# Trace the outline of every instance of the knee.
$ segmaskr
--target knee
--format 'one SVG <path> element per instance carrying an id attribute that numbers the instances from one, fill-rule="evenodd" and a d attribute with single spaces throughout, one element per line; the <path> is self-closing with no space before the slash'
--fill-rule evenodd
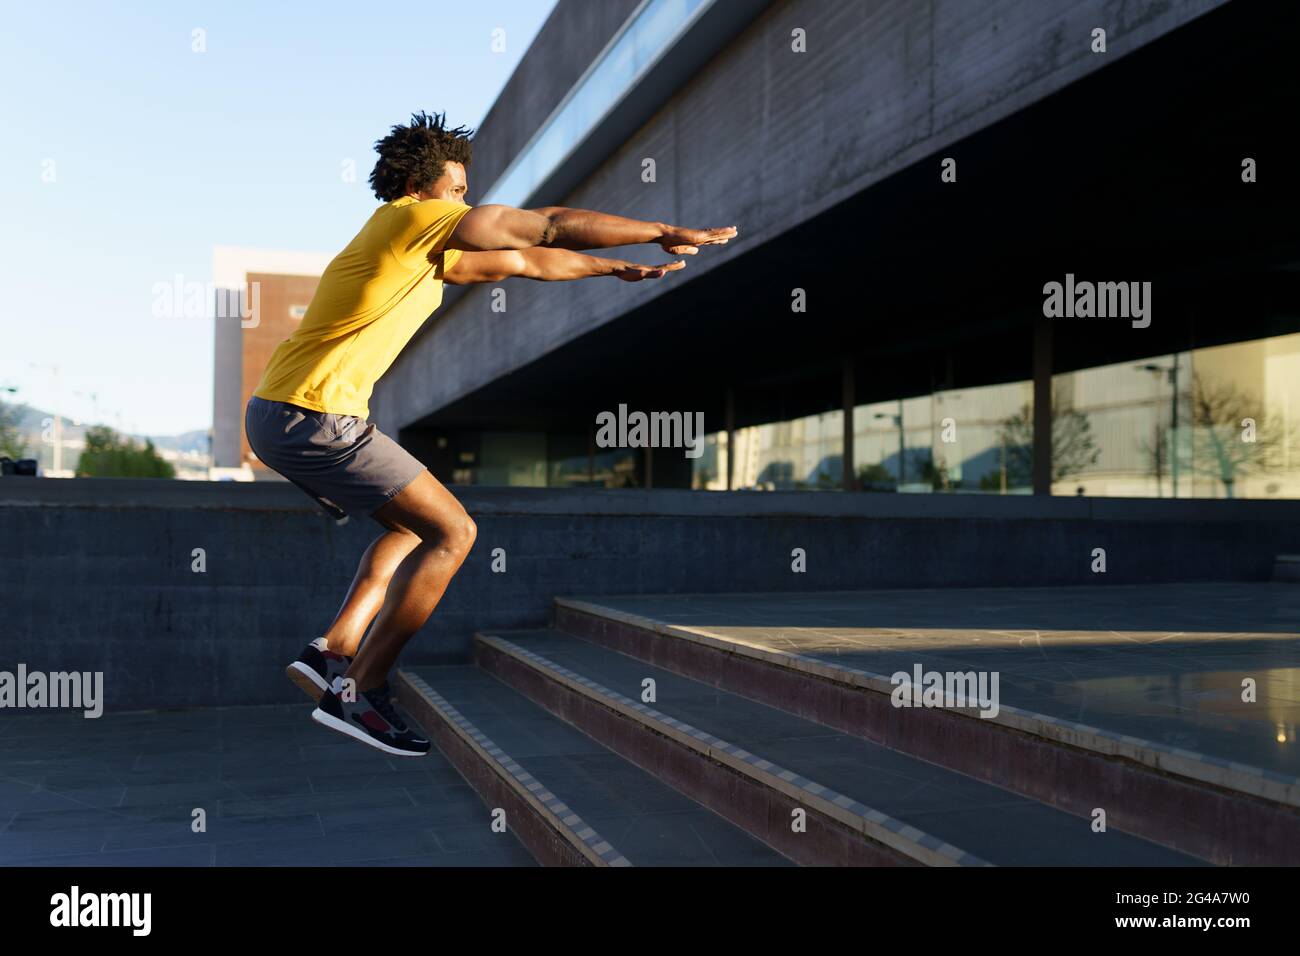
<path id="1" fill-rule="evenodd" d="M 466 513 L 443 526 L 440 535 L 442 546 L 463 560 L 468 554 L 474 545 L 477 535 L 477 528 L 475 523 Z"/>

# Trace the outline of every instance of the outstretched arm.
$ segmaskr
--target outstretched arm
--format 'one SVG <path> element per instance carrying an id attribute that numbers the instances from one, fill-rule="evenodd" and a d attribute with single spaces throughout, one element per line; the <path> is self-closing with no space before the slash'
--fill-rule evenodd
<path id="1" fill-rule="evenodd" d="M 736 226 L 710 229 L 690 229 L 657 222 L 648 222 L 586 210 L 555 207 L 526 210 L 500 205 L 476 206 L 461 219 L 447 244 L 447 248 L 469 251 L 514 250 L 541 247 L 576 250 L 654 242 L 673 255 L 694 255 L 702 245 L 724 244 L 737 234 Z"/>
<path id="2" fill-rule="evenodd" d="M 683 268 L 685 263 L 680 260 L 660 265 L 640 265 L 622 260 L 598 257 L 564 249 L 533 248 L 520 250 L 464 252 L 450 270 L 442 275 L 445 282 L 455 285 L 495 282 L 511 277 L 521 277 L 544 281 L 562 281 L 601 276 L 612 276 L 628 281 L 662 277 L 669 272 Z"/>

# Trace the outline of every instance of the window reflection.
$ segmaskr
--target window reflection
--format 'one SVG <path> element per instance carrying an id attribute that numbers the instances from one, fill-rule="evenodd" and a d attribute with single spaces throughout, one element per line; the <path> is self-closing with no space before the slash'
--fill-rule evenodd
<path id="1" fill-rule="evenodd" d="M 1300 334 L 1296 334 L 1162 355 L 1060 374 L 1053 377 L 1052 494 L 1121 497 L 1240 498 L 1300 498 Z M 853 410 L 854 471 L 861 492 L 1027 494 L 1031 492 L 1033 457 L 1033 388 L 1024 380 L 859 406 Z M 737 429 L 733 487 L 772 490 L 835 490 L 842 484 L 842 411 Z M 725 490 L 728 450 L 725 433 L 709 436 L 705 455 L 694 464 L 693 487 Z"/>

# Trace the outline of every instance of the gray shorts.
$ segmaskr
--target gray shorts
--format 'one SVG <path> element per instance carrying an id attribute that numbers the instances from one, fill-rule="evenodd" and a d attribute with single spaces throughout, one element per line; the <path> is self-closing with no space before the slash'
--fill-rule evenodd
<path id="1" fill-rule="evenodd" d="M 268 401 L 253 395 L 246 408 L 245 429 L 251 449 L 260 461 L 302 489 L 333 517 L 340 520 L 349 514 L 372 515 L 426 469 L 424 465 L 371 423 L 355 416 L 318 412 L 280 401 Z"/>

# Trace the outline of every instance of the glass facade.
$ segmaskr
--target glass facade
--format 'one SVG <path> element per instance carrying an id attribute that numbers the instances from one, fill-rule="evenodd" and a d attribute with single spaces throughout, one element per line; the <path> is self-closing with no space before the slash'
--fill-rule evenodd
<path id="1" fill-rule="evenodd" d="M 601 450 L 594 454 L 569 457 L 550 461 L 548 479 L 550 487 L 589 487 L 612 488 L 639 487 L 644 483 L 640 463 L 640 451 L 617 450 Z"/>
<path id="2" fill-rule="evenodd" d="M 463 435 L 455 452 L 451 480 L 453 484 L 507 487 L 641 487 L 644 483 L 644 453 L 639 450 L 590 448 L 586 436 L 574 434 L 515 431 L 484 431 Z"/>
<path id="3" fill-rule="evenodd" d="M 1028 493 L 1030 474 L 1005 447 L 1007 436 L 1030 435 L 1028 412 L 1032 405 L 1032 384 L 1022 382 L 953 391 L 939 391 L 927 396 L 856 406 L 853 411 L 854 473 L 862 491 Z M 838 410 L 785 422 L 737 429 L 734 487 L 761 490 L 837 490 L 841 486 L 843 462 L 843 412 Z M 715 490 L 726 488 L 726 435 L 710 436 L 717 448 L 717 463 L 707 471 L 697 463 L 694 487 Z"/>
<path id="4" fill-rule="evenodd" d="M 1058 495 L 1203 498 L 1300 498 L 1300 333 L 1160 355 L 1053 376 L 1052 493 Z M 853 409 L 854 473 L 863 492 L 1030 494 L 1033 456 L 1033 387 L 1022 380 L 857 406 Z M 456 483 L 548 487 L 645 487 L 645 452 L 638 449 L 590 449 L 585 435 L 485 431 L 477 439 L 477 452 L 458 463 L 453 479 Z M 838 410 L 736 430 L 733 488 L 761 490 L 840 490 L 843 473 L 843 412 Z M 691 462 L 691 488 L 725 491 L 729 450 L 725 433 L 708 434 L 702 455 Z M 674 484 L 659 478 L 657 488 Z"/>
<path id="5" fill-rule="evenodd" d="M 1205 498 L 1300 498 L 1300 335 L 1288 335 L 1170 354 L 1060 374 L 1053 377 L 1052 492 L 1058 495 Z M 1032 383 L 1026 381 L 956 390 L 853 408 L 854 472 L 862 491 L 942 493 L 1028 494 L 1032 485 Z M 774 490 L 835 490 L 842 484 L 843 412 L 833 412 L 736 430 L 735 488 Z M 728 448 L 725 434 L 713 434 L 694 468 L 693 488 L 725 490 Z"/>
<path id="6" fill-rule="evenodd" d="M 1081 462 L 1053 488 L 1062 494 L 1065 486 L 1088 495 L 1214 498 L 1300 498 L 1300 335 L 1287 335 L 1192 351 L 1055 376 L 1053 389 L 1059 403 L 1087 419 L 1097 458 L 1090 462 Z"/>
<path id="7" fill-rule="evenodd" d="M 543 487 L 546 483 L 547 448 L 545 435 L 526 432 L 484 432 L 480 441 L 477 468 L 468 473 L 473 483 L 500 486 Z"/>

